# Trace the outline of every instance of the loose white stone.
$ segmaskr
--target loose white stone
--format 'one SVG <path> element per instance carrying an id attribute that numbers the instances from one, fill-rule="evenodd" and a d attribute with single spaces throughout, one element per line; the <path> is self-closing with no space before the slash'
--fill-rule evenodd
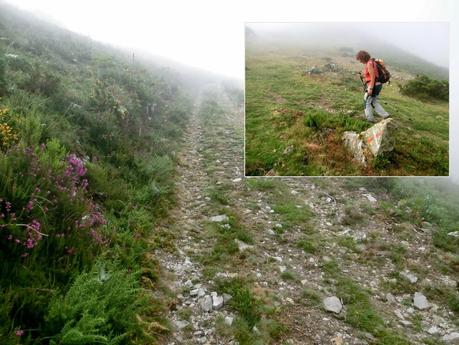
<path id="1" fill-rule="evenodd" d="M 224 320 L 224 323 L 229 326 L 231 326 L 233 322 L 233 317 L 229 316 L 226 316 Z"/>
<path id="2" fill-rule="evenodd" d="M 417 282 L 418 280 L 418 279 L 414 274 L 407 270 L 406 270 L 402 272 L 401 271 L 400 276 L 401 276 L 407 280 L 411 283 L 413 284 Z"/>
<path id="3" fill-rule="evenodd" d="M 417 309 L 422 310 L 429 308 L 430 306 L 427 300 L 426 295 L 425 297 L 422 293 L 416 292 L 415 293 L 413 299 L 413 304 Z"/>
<path id="4" fill-rule="evenodd" d="M 216 292 L 214 293 L 213 291 L 212 296 L 212 306 L 214 310 L 218 310 L 219 309 L 223 306 L 224 300 L 222 296 L 218 296 Z"/>
<path id="5" fill-rule="evenodd" d="M 449 344 L 459 344 L 459 332 L 452 332 L 448 334 L 445 334 L 441 339 L 445 342 Z"/>
<path id="6" fill-rule="evenodd" d="M 251 245 L 246 244 L 246 243 L 237 239 L 235 239 L 235 243 L 238 245 L 239 251 L 243 251 L 253 248 L 253 246 Z"/>
<path id="7" fill-rule="evenodd" d="M 189 322 L 184 320 L 177 320 L 175 321 L 174 322 L 174 323 L 177 329 L 180 330 L 181 330 L 189 325 Z"/>
<path id="8" fill-rule="evenodd" d="M 227 222 L 229 219 L 227 215 L 218 215 L 210 217 L 210 221 L 213 222 Z"/>
<path id="9" fill-rule="evenodd" d="M 323 303 L 325 310 L 333 312 L 337 314 L 339 314 L 341 311 L 343 306 L 340 300 L 335 296 L 331 296 L 323 299 Z"/>
<path id="10" fill-rule="evenodd" d="M 201 299 L 199 302 L 200 305 L 203 310 L 203 311 L 208 312 L 212 311 L 213 303 L 211 296 L 207 295 L 202 298 Z"/>
<path id="11" fill-rule="evenodd" d="M 427 330 L 427 334 L 428 333 L 432 335 L 438 335 L 440 333 L 440 329 L 435 325 L 431 327 Z"/>

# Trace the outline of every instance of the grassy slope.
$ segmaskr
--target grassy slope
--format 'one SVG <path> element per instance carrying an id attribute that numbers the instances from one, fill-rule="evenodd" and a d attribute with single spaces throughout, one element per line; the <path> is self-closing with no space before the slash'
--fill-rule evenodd
<path id="1" fill-rule="evenodd" d="M 397 85 L 401 83 L 406 74 L 396 69 L 396 74 L 401 77 L 393 81 L 391 85 L 384 88 L 381 98 L 384 106 L 395 120 L 399 127 L 396 133 L 396 146 L 394 152 L 378 160 L 366 170 L 351 162 L 351 156 L 344 150 L 340 137 L 345 130 L 361 131 L 371 126 L 363 119 L 363 102 L 360 82 L 356 72 L 362 68 L 351 57 L 343 58 L 338 51 L 324 51 L 320 52 L 294 49 L 260 50 L 255 48 L 247 50 L 246 59 L 246 175 L 266 175 L 271 169 L 274 174 L 282 175 L 448 175 L 448 103 L 425 103 L 399 94 Z M 330 73 L 312 77 L 303 73 L 313 66 L 322 66 L 327 63 L 329 57 L 343 68 L 337 73 Z M 291 144 L 293 148 L 290 153 L 283 153 Z"/>
<path id="2" fill-rule="evenodd" d="M 173 200 L 175 154 L 191 102 L 172 73 L 163 71 L 159 67 L 138 64 L 123 57 L 123 53 L 37 20 L 5 5 L 0 5 L 0 122 L 8 131 L 0 132 L 0 223 L 1 227 L 0 252 L 0 340 L 1 344 L 60 343 L 154 343 L 160 333 L 168 329 L 163 316 L 163 302 L 151 293 L 161 293 L 155 261 L 149 252 L 165 240 L 155 229 L 155 222 L 162 217 Z M 45 235 L 30 248 L 25 245 L 28 234 L 23 224 L 32 224 L 37 221 Z M 85 168 L 75 174 L 70 162 L 71 157 Z"/>

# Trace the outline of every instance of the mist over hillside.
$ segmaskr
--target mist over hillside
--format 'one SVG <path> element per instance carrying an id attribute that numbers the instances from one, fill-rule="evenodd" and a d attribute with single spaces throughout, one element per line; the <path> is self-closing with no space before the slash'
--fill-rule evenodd
<path id="1" fill-rule="evenodd" d="M 410 51 L 390 41 L 390 35 L 397 32 L 388 32 L 389 37 L 385 39 L 381 38 L 381 31 L 388 31 L 392 23 L 311 23 L 247 23 L 246 28 L 246 41 L 250 49 L 264 49 L 268 51 L 275 49 L 281 54 L 283 49 L 297 50 L 299 54 L 306 51 L 347 48 L 351 48 L 354 53 L 360 50 L 368 50 L 372 56 L 381 58 L 389 64 L 405 70 L 413 74 L 425 74 L 433 78 L 447 80 L 449 76 L 448 68 L 430 62 L 424 57 L 430 50 L 435 49 L 434 42 L 420 41 L 416 51 Z M 441 61 L 448 60 L 448 51 L 447 47 L 442 46 L 443 55 Z M 438 40 L 445 45 L 445 37 L 439 37 Z M 409 29 L 410 23 L 405 23 Z M 422 36 L 422 31 L 417 34 Z M 425 54 L 421 53 L 425 49 Z M 350 54 L 350 58 L 355 57 Z"/>

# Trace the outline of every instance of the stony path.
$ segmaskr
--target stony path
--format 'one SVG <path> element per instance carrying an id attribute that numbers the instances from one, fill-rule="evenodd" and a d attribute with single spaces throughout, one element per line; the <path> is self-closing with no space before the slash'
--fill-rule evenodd
<path id="1" fill-rule="evenodd" d="M 454 315 L 446 306 L 429 301 L 427 308 L 413 302 L 413 294 L 440 280 L 443 287 L 453 289 L 457 277 L 425 269 L 425 260 L 436 258 L 428 229 L 419 229 L 409 224 L 397 224 L 382 212 L 382 205 L 388 196 L 372 194 L 364 188 L 347 188 L 344 180 L 295 178 L 269 179 L 244 179 L 243 174 L 243 113 L 224 91 L 213 88 L 220 112 L 212 117 L 201 112 L 205 100 L 198 101 L 185 134 L 183 151 L 179 155 L 177 194 L 178 203 L 171 213 L 170 231 L 176 239 L 174 252 L 160 251 L 156 253 L 175 299 L 169 315 L 174 330 L 164 344 L 238 344 L 236 338 L 243 339 L 234 322 L 242 316 L 231 305 L 231 295 L 217 292 L 215 280 L 241 277 L 250 283 L 250 290 L 272 311 L 263 315 L 262 320 L 273 320 L 283 326 L 283 332 L 264 331 L 262 321 L 252 329 L 256 343 L 293 344 L 420 344 L 428 340 L 436 344 L 440 337 L 453 336 L 459 325 L 454 323 Z M 248 234 L 224 243 L 223 247 L 236 246 L 229 257 L 219 241 L 233 228 L 241 229 Z"/>

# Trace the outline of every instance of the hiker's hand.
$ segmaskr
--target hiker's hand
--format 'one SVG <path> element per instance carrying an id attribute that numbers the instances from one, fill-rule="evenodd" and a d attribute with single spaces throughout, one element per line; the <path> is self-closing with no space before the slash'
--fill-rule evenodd
<path id="1" fill-rule="evenodd" d="M 368 89 L 367 92 L 368 96 L 371 96 L 372 94 L 372 89 Z"/>

